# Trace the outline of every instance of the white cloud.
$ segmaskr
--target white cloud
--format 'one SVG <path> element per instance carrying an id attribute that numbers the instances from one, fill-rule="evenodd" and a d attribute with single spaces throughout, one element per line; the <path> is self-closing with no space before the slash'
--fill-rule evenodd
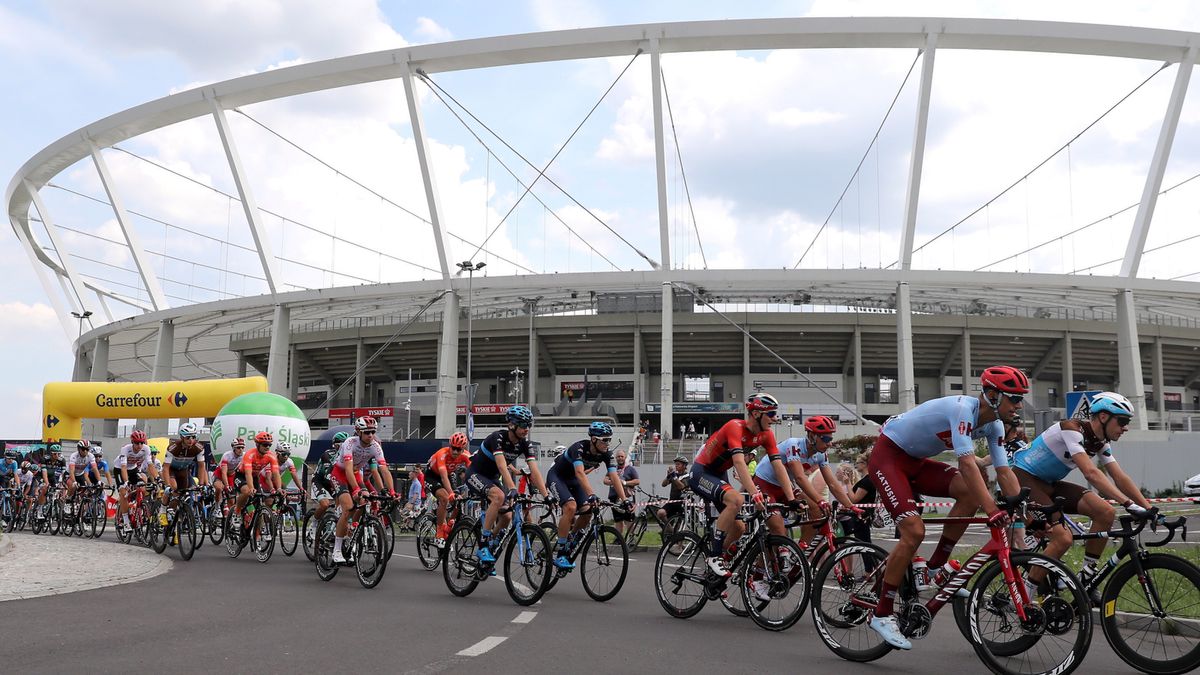
<path id="1" fill-rule="evenodd" d="M 428 42 L 439 42 L 448 41 L 453 39 L 453 34 L 447 29 L 431 18 L 422 16 L 417 18 L 414 34 Z"/>
<path id="2" fill-rule="evenodd" d="M 535 24 L 538 30 L 560 30 L 604 25 L 605 21 L 599 8 L 586 0 L 531 0 L 530 7 Z"/>
<path id="3" fill-rule="evenodd" d="M 803 126 L 827 124 L 844 118 L 843 114 L 836 113 L 820 110 L 804 110 L 794 107 L 788 107 L 784 109 L 769 111 L 767 115 L 767 120 L 770 124 L 786 128 L 793 128 Z"/>

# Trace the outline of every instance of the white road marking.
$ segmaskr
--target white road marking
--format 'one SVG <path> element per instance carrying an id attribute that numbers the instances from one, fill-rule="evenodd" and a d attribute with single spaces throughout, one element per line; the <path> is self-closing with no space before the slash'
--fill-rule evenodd
<path id="1" fill-rule="evenodd" d="M 510 623 L 515 623 L 526 624 L 532 621 L 536 617 L 537 613 L 536 611 L 523 611 L 515 618 Z"/>
<path id="2" fill-rule="evenodd" d="M 507 640 L 507 637 L 501 636 L 489 636 L 472 646 L 457 652 L 457 656 L 465 656 L 472 657 L 482 655 Z"/>

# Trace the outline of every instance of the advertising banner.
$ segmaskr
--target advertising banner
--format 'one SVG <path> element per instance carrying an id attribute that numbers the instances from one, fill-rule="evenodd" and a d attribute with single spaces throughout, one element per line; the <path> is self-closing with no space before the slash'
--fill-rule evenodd
<path id="1" fill-rule="evenodd" d="M 379 426 L 378 431 L 378 439 L 383 440 L 391 440 L 394 433 L 394 415 L 395 409 L 391 407 L 360 407 L 356 408 L 330 408 L 328 412 L 330 425 L 345 424 L 352 424 L 357 417 L 369 416 L 375 418 Z"/>

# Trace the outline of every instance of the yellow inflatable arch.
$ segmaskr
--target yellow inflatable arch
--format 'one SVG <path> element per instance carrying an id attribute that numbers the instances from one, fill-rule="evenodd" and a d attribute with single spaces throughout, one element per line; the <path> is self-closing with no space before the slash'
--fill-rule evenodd
<path id="1" fill-rule="evenodd" d="M 242 394 L 267 391 L 267 379 L 258 376 L 245 378 L 151 382 L 49 382 L 43 388 L 43 439 L 76 439 L 80 438 L 82 418 L 141 418 L 158 419 L 169 418 L 214 417 L 227 402 Z"/>

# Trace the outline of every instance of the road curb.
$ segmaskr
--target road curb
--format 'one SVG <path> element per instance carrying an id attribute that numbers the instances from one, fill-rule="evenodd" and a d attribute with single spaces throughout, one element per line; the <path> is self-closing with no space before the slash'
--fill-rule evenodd
<path id="1" fill-rule="evenodd" d="M 144 581 L 166 573 L 174 567 L 172 560 L 145 550 L 131 551 L 125 545 L 113 542 L 104 542 L 46 539 L 40 538 L 18 544 L 15 540 L 20 537 L 7 536 L 0 543 L 0 555 L 6 550 L 16 548 L 22 551 L 21 555 L 9 555 L 0 569 L 0 602 L 72 593 Z M 61 574 L 62 566 L 86 560 L 91 564 L 94 579 L 81 583 L 71 576 Z"/>

